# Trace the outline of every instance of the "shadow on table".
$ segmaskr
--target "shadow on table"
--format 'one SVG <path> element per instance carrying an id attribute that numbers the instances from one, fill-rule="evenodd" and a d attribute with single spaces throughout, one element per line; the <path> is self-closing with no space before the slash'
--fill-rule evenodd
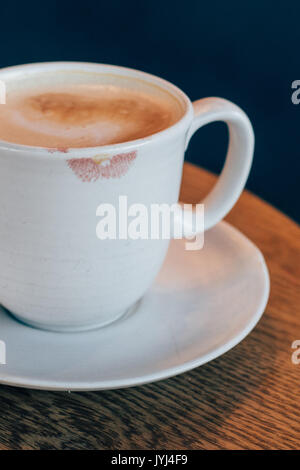
<path id="1" fill-rule="evenodd" d="M 262 447 L 267 446 L 258 433 L 255 443 L 251 442 L 248 431 L 252 426 L 262 430 L 269 427 L 264 423 L 263 405 L 264 397 L 276 379 L 276 370 L 273 365 L 277 349 L 276 343 L 271 334 L 266 334 L 270 329 L 271 320 L 266 313 L 259 324 L 246 340 L 223 356 L 195 370 L 173 378 L 156 383 L 134 388 L 101 392 L 48 392 L 20 389 L 4 386 L 0 388 L 1 413 L 0 418 L 0 448 L 69 449 L 185 449 L 209 448 Z"/>

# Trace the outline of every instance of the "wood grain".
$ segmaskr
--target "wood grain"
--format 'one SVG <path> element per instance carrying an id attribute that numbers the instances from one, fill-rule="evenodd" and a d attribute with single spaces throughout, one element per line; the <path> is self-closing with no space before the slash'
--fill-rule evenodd
<path id="1" fill-rule="evenodd" d="M 227 219 L 257 244 L 265 256 L 271 274 L 271 295 L 265 314 L 253 332 L 240 344 L 223 356 L 206 365 L 174 378 L 135 388 L 103 392 L 75 393 L 34 391 L 0 386 L 0 449 L 213 449 L 296 449 L 300 447 L 300 414 L 299 399 L 300 365 L 294 365 L 291 360 L 291 343 L 296 339 L 300 339 L 300 228 L 291 220 L 252 194 L 245 192 Z M 187 202 L 199 202 L 215 181 L 215 176 L 187 164 L 184 173 L 181 198 Z"/>

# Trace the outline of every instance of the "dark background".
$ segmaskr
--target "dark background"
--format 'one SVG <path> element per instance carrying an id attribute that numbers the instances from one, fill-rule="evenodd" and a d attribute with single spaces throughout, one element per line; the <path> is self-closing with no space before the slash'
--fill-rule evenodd
<path id="1" fill-rule="evenodd" d="M 208 96 L 220 96 L 235 102 L 247 112 L 253 124 L 256 137 L 256 147 L 253 167 L 246 187 L 285 212 L 296 220 L 300 221 L 299 201 L 300 197 L 300 128 L 300 105 L 293 105 L 291 99 L 291 82 L 300 78 L 300 2 L 283 2 L 260 0 L 244 2 L 233 1 L 159 0 L 98 1 L 84 0 L 79 2 L 78 1 L 0 2 L 0 67 L 40 61 L 71 60 L 99 62 L 126 66 L 143 70 L 160 76 L 172 82 L 184 90 L 192 100 Z M 224 124 L 214 123 L 198 131 L 191 143 L 186 156 L 188 160 L 216 172 L 221 170 L 227 143 L 227 132 Z"/>

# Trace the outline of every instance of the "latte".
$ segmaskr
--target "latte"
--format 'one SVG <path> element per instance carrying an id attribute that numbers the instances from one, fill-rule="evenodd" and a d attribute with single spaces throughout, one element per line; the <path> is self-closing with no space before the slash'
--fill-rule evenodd
<path id="1" fill-rule="evenodd" d="M 16 88 L 7 95 L 6 104 L 0 106 L 0 140 L 24 145 L 54 148 L 71 148 L 94 147 L 125 142 L 146 137 L 161 131 L 171 126 L 181 118 L 182 111 L 175 100 L 167 96 L 151 94 L 140 89 L 128 88 L 114 84 L 90 83 L 51 83 L 46 86 L 39 87 L 36 80 L 33 84 L 20 89 Z"/>

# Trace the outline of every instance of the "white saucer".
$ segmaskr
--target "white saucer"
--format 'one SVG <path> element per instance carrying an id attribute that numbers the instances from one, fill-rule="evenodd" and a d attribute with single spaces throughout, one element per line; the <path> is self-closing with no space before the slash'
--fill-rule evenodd
<path id="1" fill-rule="evenodd" d="M 205 234 L 204 248 L 200 251 L 184 251 L 184 240 L 172 242 L 164 265 L 155 283 L 133 312 L 110 326 L 95 331 L 76 333 L 57 333 L 40 331 L 19 323 L 0 307 L 0 339 L 6 343 L 6 365 L 0 365 L 0 383 L 31 388 L 54 390 L 94 390 L 127 387 L 167 378 L 199 366 L 221 355 L 239 343 L 254 327 L 263 313 L 269 294 L 269 278 L 267 268 L 262 255 L 256 246 L 229 224 L 223 222 Z"/>

